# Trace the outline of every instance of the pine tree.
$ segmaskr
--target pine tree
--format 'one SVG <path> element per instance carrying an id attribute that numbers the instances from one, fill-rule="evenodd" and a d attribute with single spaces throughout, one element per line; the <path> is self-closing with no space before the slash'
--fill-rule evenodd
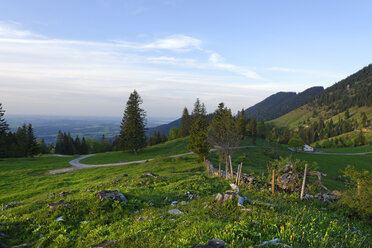
<path id="1" fill-rule="evenodd" d="M 208 157 L 210 148 L 208 141 L 208 132 L 207 128 L 206 112 L 204 104 L 200 104 L 199 98 L 195 103 L 191 118 L 192 122 L 190 133 L 189 149 L 198 155 L 198 161 L 202 161 Z"/>
<path id="2" fill-rule="evenodd" d="M 185 137 L 189 135 L 190 134 L 191 122 L 188 110 L 185 106 L 182 116 L 181 120 L 180 129 L 179 131 L 180 137 Z"/>
<path id="3" fill-rule="evenodd" d="M 219 152 L 222 159 L 226 164 L 226 173 L 228 170 L 228 156 L 233 154 L 234 147 L 237 147 L 241 141 L 241 137 L 238 133 L 237 125 L 231 113 L 231 110 L 224 106 L 224 103 L 220 103 L 217 110 L 216 110 L 213 118 L 209 128 L 208 138 L 210 142 Z"/>
<path id="4" fill-rule="evenodd" d="M 243 140 L 246 135 L 247 135 L 246 126 L 247 119 L 246 117 L 244 108 L 243 108 L 239 115 L 237 119 L 237 125 L 238 133 Z"/>
<path id="5" fill-rule="evenodd" d="M 30 157 L 34 157 L 33 156 L 38 154 L 39 150 L 39 147 L 35 137 L 33 128 L 31 124 L 30 123 L 27 127 L 27 153 L 26 155 Z"/>
<path id="6" fill-rule="evenodd" d="M 81 143 L 81 148 L 80 153 L 83 154 L 88 154 L 89 152 L 88 147 L 86 142 L 85 137 L 83 137 Z"/>
<path id="7" fill-rule="evenodd" d="M 146 145 L 145 127 L 146 123 L 145 119 L 146 115 L 144 110 L 139 106 L 143 101 L 135 89 L 131 94 L 127 102 L 126 107 L 123 118 L 121 124 L 121 128 L 120 137 L 124 150 L 129 150 L 135 154 L 141 149 L 145 147 Z"/>
<path id="8" fill-rule="evenodd" d="M 6 121 L 5 120 L 4 116 L 5 110 L 2 109 L 2 103 L 0 103 L 0 135 L 3 134 L 4 134 L 8 131 L 8 127 L 9 127 Z"/>
<path id="9" fill-rule="evenodd" d="M 7 144 L 8 136 L 7 138 L 8 125 L 4 117 L 5 110 L 2 109 L 2 103 L 0 103 L 0 157 L 7 157 L 8 155 L 8 145 L 10 144 Z"/>

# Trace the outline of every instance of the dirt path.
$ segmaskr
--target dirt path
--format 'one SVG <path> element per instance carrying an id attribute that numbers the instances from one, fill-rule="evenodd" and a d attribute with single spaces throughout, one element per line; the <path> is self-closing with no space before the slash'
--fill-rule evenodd
<path id="1" fill-rule="evenodd" d="M 88 154 L 90 155 L 85 155 L 78 158 L 70 161 L 69 163 L 72 167 L 65 168 L 61 169 L 52 170 L 47 174 L 51 175 L 69 173 L 78 170 L 84 169 L 101 167 L 114 166 L 123 165 L 134 164 L 138 164 L 148 162 L 153 160 L 154 158 L 147 159 L 135 161 L 125 162 L 116 163 L 104 164 L 84 164 L 80 163 L 80 161 L 86 158 L 91 157 L 97 155 L 95 154 Z M 170 157 L 177 157 L 194 154 L 193 152 L 187 152 L 189 153 L 185 153 L 167 156 Z M 253 147 L 257 147 L 255 146 L 242 146 L 240 147 L 236 147 L 236 149 L 246 148 Z M 214 151 L 217 149 L 212 149 L 209 151 Z"/>

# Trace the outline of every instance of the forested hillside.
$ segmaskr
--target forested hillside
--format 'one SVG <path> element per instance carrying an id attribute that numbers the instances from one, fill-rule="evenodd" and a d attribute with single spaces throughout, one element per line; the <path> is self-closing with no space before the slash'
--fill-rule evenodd
<path id="1" fill-rule="evenodd" d="M 254 117 L 259 120 L 263 118 L 266 121 L 274 119 L 279 117 L 299 107 L 303 104 L 316 96 L 325 89 L 322 87 L 312 87 L 302 92 L 297 94 L 294 92 L 280 92 L 270 96 L 264 100 L 249 108 L 245 110 L 246 115 Z"/>
<path id="2" fill-rule="evenodd" d="M 280 127 L 285 127 L 298 132 L 301 137 L 305 142 L 322 144 L 331 142 L 333 146 L 349 146 L 361 144 L 372 141 L 371 123 L 372 117 L 372 64 L 328 88 L 306 104 L 272 121 L 275 124 Z"/>

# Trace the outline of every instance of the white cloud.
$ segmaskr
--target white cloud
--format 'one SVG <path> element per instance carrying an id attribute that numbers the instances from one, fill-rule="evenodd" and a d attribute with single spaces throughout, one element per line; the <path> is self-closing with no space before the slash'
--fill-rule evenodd
<path id="1" fill-rule="evenodd" d="M 221 69 L 235 73 L 242 75 L 247 78 L 253 79 L 257 79 L 259 80 L 263 78 L 255 72 L 246 68 L 227 63 L 224 63 L 224 60 L 222 56 L 217 53 L 212 53 L 209 58 L 209 62 L 214 66 Z"/>
<path id="2" fill-rule="evenodd" d="M 121 115 L 126 98 L 133 89 L 137 89 L 144 98 L 144 107 L 150 116 L 178 116 L 185 105 L 191 107 L 196 98 L 200 97 L 212 112 L 219 102 L 223 101 L 235 111 L 244 106 L 249 106 L 256 102 L 257 97 L 266 95 L 265 90 L 271 90 L 270 86 L 263 84 L 248 84 L 245 79 L 240 77 L 232 79 L 231 73 L 223 73 L 226 71 L 256 79 L 260 78 L 255 74 L 236 65 L 224 63 L 222 58 L 216 53 L 211 55 L 201 48 L 202 42 L 195 38 L 183 35 L 176 35 L 157 40 L 151 43 L 101 42 L 77 40 L 65 40 L 51 39 L 39 36 L 31 32 L 15 28 L 6 28 L 0 23 L 1 32 L 0 43 L 0 90 L 2 97 L 1 101 L 6 105 L 8 113 L 96 115 Z M 185 57 L 188 51 L 192 51 L 193 58 Z M 207 53 L 209 60 L 204 61 Z"/>
<path id="3" fill-rule="evenodd" d="M 35 37 L 42 37 L 30 31 L 21 29 L 19 28 L 20 24 L 16 22 L 11 21 L 9 22 L 0 22 L 0 37 L 15 38 Z"/>

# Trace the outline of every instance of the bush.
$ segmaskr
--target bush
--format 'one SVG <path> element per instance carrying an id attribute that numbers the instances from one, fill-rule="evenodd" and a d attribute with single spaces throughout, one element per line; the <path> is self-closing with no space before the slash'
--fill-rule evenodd
<path id="1" fill-rule="evenodd" d="M 361 172 L 356 170 L 353 166 L 348 165 L 346 169 L 343 171 L 343 175 L 346 180 L 349 189 L 342 195 L 342 203 L 348 206 L 352 209 L 354 213 L 363 218 L 372 219 L 372 176 L 369 172 L 365 170 Z"/>

